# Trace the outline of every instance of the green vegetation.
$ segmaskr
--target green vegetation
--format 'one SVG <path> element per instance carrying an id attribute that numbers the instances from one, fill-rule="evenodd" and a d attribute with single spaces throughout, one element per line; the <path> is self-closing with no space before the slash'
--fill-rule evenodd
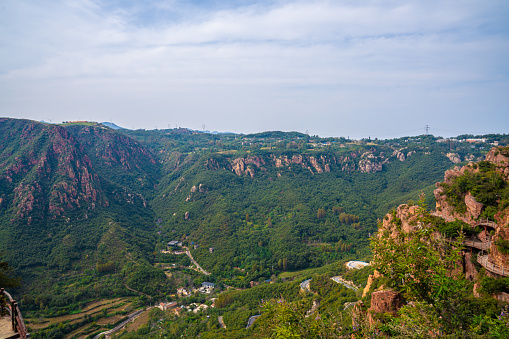
<path id="1" fill-rule="evenodd" d="M 1 252 L 0 254 L 0 288 L 18 287 L 20 284 L 20 279 L 16 277 L 13 276 L 13 269 L 9 264 L 8 262 L 4 261 L 3 260 L 3 256 Z"/>
<path id="2" fill-rule="evenodd" d="M 348 140 L 344 138 L 321 138 L 300 133 L 266 132 L 252 135 L 210 134 L 183 129 L 115 131 L 99 124 L 76 123 L 59 126 L 24 120 L 0 119 L 0 247 L 6 259 L 23 279 L 23 286 L 15 292 L 27 317 L 50 317 L 77 312 L 88 302 L 99 298 L 136 297 L 140 305 L 163 300 L 177 300 L 187 305 L 195 301 L 206 302 L 202 295 L 179 299 L 175 294 L 177 287 L 197 287 L 204 281 L 215 282 L 220 290 L 228 286 L 246 290 L 227 291 L 217 300 L 220 306 L 209 314 L 224 317 L 232 337 L 245 337 L 245 319 L 262 311 L 260 299 L 282 298 L 302 311 L 312 304 L 312 297 L 298 294 L 298 283 L 311 276 L 321 302 L 320 311 L 340 307 L 359 296 L 328 279 L 335 274 L 363 285 L 370 269 L 347 271 L 341 263 L 348 260 L 371 260 L 369 237 L 377 231 L 377 222 L 386 212 L 423 191 L 432 204 L 434 185 L 453 164 L 446 155 L 452 152 L 462 159 L 480 158 L 488 151 L 489 144 L 473 144 L 452 140 L 441 142 L 431 135 L 387 140 Z M 469 191 L 485 205 L 484 216 L 491 216 L 498 211 L 497 201 L 508 203 L 507 188 L 493 166 L 480 162 L 478 173 L 464 182 L 460 179 L 448 189 L 453 200 Z M 169 333 L 222 333 L 216 318 L 201 323 L 194 313 L 176 320 L 153 312 L 150 326 L 140 329 L 139 335 L 154 335 L 158 316 L 168 323 Z M 170 240 L 179 240 L 211 275 L 204 276 L 193 268 L 187 255 L 161 252 L 183 247 L 167 248 Z M 460 222 L 437 224 L 439 231 L 453 237 L 465 226 Z M 488 141 L 506 142 L 507 136 L 491 135 Z M 91 326 L 89 336 L 100 328 Z"/>

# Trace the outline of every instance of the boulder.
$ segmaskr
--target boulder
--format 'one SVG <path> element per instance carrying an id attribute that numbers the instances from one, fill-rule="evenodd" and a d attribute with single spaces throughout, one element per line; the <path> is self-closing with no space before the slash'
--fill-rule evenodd
<path id="1" fill-rule="evenodd" d="M 369 311 L 376 313 L 390 313 L 395 314 L 403 305 L 403 301 L 402 297 L 400 293 L 393 290 L 387 289 L 388 290 L 377 291 L 372 293 L 371 298 L 371 306 Z"/>

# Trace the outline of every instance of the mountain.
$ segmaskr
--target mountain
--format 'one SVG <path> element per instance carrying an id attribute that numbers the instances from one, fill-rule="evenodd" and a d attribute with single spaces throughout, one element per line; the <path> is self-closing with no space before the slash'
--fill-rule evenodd
<path id="1" fill-rule="evenodd" d="M 111 270 L 120 270 L 129 262 L 135 262 L 140 265 L 148 265 L 154 241 L 151 237 L 155 216 L 143 194 L 158 180 L 158 166 L 152 155 L 136 141 L 102 126 L 76 126 L 67 128 L 56 125 L 48 125 L 26 120 L 0 119 L 0 128 L 2 139 L 0 147 L 0 247 L 6 258 L 23 276 L 23 288 L 32 295 L 44 296 L 46 306 L 63 305 L 62 298 L 80 299 L 94 297 L 93 290 L 54 294 L 54 282 L 64 278 L 74 279 L 90 268 L 96 269 L 109 262 Z M 117 293 L 129 293 L 117 280 Z"/>
<path id="2" fill-rule="evenodd" d="M 502 141 L 507 137 L 494 135 L 479 143 L 437 138 L 429 135 L 388 140 L 347 140 L 343 138 L 320 138 L 294 132 L 267 132 L 244 136 L 225 134 L 215 135 L 183 129 L 153 130 L 117 130 L 95 123 L 44 124 L 32 121 L 0 118 L 0 247 L 6 259 L 23 277 L 23 288 L 19 293 L 26 297 L 22 306 L 32 312 L 72 312 L 83 301 L 98 297 L 132 295 L 170 298 L 179 286 L 200 284 L 204 278 L 182 267 L 169 278 L 159 267 L 168 263 L 188 265 L 187 259 L 161 252 L 170 240 L 179 240 L 203 267 L 212 273 L 207 280 L 243 289 L 285 271 L 321 266 L 349 259 L 370 259 L 369 238 L 377 229 L 377 219 L 382 218 L 386 211 L 425 192 L 428 204 L 434 203 L 433 190 L 445 171 L 455 165 L 482 159 L 488 150 L 489 142 Z"/>

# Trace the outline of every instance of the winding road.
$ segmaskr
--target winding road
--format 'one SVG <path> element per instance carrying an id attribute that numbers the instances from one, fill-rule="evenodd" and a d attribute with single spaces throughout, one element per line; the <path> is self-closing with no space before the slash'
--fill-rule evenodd
<path id="1" fill-rule="evenodd" d="M 308 279 L 304 281 L 300 284 L 300 286 L 302 291 L 307 292 L 305 291 L 310 292 L 311 292 L 310 287 L 309 289 L 309 284 L 311 280 L 312 279 Z"/>
<path id="2" fill-rule="evenodd" d="M 331 279 L 337 283 L 341 284 L 348 288 L 353 290 L 356 291 L 358 290 L 358 288 L 346 283 L 342 281 L 342 277 L 340 276 L 335 276 L 331 278 Z"/>
<path id="3" fill-rule="evenodd" d="M 250 328 L 253 325 L 254 321 L 261 315 L 255 315 L 253 316 L 252 316 L 249 318 L 248 323 L 246 329 Z"/>

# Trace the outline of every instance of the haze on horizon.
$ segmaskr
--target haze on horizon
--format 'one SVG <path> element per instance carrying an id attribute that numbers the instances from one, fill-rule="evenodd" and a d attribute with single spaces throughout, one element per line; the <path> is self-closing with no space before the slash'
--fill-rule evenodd
<path id="1" fill-rule="evenodd" d="M 0 116 L 48 121 L 81 120 L 113 122 L 122 127 L 153 129 L 179 126 L 197 130 L 228 131 L 247 134 L 269 130 L 308 132 L 312 135 L 384 138 L 423 134 L 426 124 L 433 135 L 509 133 L 509 2 L 500 0 L 470 1 L 415 0 L 411 1 L 293 0 L 254 1 L 250 0 L 219 1 L 215 0 L 152 0 L 143 2 L 131 0 L 40 0 L 4 0 L 0 9 Z"/>

